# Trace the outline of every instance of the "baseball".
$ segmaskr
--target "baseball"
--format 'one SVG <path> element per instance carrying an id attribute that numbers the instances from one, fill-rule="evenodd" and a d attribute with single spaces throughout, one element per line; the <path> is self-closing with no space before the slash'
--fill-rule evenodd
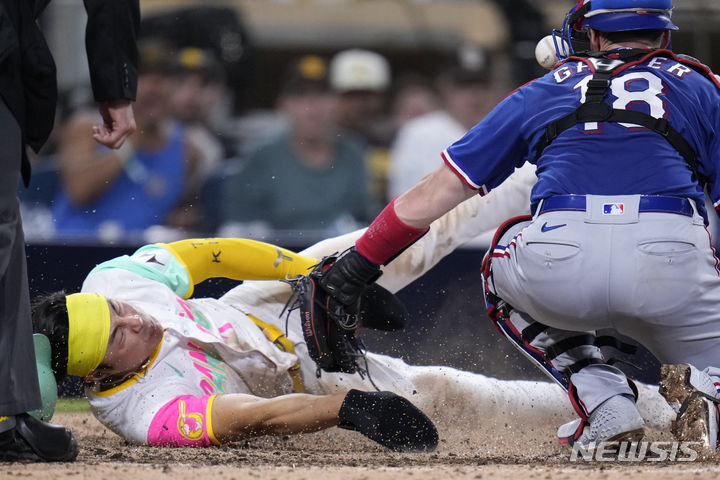
<path id="1" fill-rule="evenodd" d="M 535 56 L 538 63 L 543 67 L 547 69 L 552 69 L 558 63 L 559 59 L 555 47 L 555 43 L 553 39 L 553 35 L 547 35 L 540 40 L 536 46 L 535 51 Z M 567 43 L 564 39 L 557 37 L 558 47 L 562 50 L 563 46 L 565 47 L 565 51 L 570 51 Z"/>

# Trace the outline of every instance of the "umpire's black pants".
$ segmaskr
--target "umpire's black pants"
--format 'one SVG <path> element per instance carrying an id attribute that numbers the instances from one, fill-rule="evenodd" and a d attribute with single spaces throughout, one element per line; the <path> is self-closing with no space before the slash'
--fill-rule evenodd
<path id="1" fill-rule="evenodd" d="M 0 99 L 0 416 L 17 414 L 40 408 L 41 404 L 33 344 L 24 239 L 17 195 L 20 178 L 21 157 L 23 148 L 20 128 L 5 104 Z"/>

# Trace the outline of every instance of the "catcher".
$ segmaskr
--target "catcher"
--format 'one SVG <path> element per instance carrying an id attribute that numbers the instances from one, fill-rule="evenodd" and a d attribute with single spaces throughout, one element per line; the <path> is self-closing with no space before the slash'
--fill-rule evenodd
<path id="1" fill-rule="evenodd" d="M 338 425 L 355 430 L 395 451 L 434 450 L 438 440 L 437 430 L 422 410 L 434 418 L 474 428 L 490 425 L 490 417 L 500 424 L 518 422 L 529 428 L 543 424 L 550 417 L 571 418 L 572 412 L 562 391 L 551 383 L 497 380 L 449 368 L 410 366 L 396 358 L 358 351 L 352 323 L 333 317 L 333 306 L 304 304 L 322 269 L 333 257 L 318 260 L 348 247 L 361 235 L 361 231 L 321 242 L 299 254 L 264 243 L 241 239 L 205 239 L 144 246 L 132 255 L 103 262 L 90 272 L 79 294 L 54 293 L 36 302 L 33 311 L 34 330 L 50 338 L 52 368 L 58 380 L 67 374 L 83 376 L 92 410 L 99 421 L 128 441 L 152 445 L 209 446 L 267 434 L 283 435 L 315 431 Z M 501 218 L 514 201 L 497 202 L 491 196 L 470 200 L 438 220 L 438 226 L 389 266 L 379 283 L 394 292 L 424 273 L 449 252 L 484 230 L 487 222 Z M 355 314 L 368 326 L 398 328 L 404 320 L 401 309 L 387 290 L 379 289 L 361 298 Z M 218 299 L 190 299 L 194 285 L 211 276 L 247 280 Z M 646 413 L 659 424 L 669 421 L 672 413 L 658 395 L 641 391 Z M 319 263 L 313 274 L 295 282 L 277 281 L 308 272 Z M 297 297 L 300 307 L 281 316 L 283 309 Z"/>

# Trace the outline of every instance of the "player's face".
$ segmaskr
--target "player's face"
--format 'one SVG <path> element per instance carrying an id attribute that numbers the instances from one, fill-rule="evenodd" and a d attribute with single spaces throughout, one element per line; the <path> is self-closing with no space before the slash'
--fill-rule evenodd
<path id="1" fill-rule="evenodd" d="M 138 372 L 156 349 L 162 339 L 163 333 L 162 327 L 156 319 L 125 302 L 113 299 L 108 299 L 111 314 L 110 333 L 106 354 L 101 364 L 92 375 L 97 379 L 101 379 L 111 376 L 121 376 L 128 373 Z"/>

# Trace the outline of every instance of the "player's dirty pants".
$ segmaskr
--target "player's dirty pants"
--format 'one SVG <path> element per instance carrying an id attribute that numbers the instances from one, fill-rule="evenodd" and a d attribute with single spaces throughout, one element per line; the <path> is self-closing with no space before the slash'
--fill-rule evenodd
<path id="1" fill-rule="evenodd" d="M 720 274 L 702 217 L 695 213 L 691 216 L 669 213 L 639 212 L 637 202 L 625 201 L 623 215 L 602 215 L 602 205 L 617 201 L 617 197 L 595 197 L 588 201 L 588 211 L 553 211 L 539 214 L 531 222 L 506 231 L 493 254 L 489 289 L 518 311 L 537 321 L 558 329 L 580 331 L 611 328 L 640 342 L 663 363 L 690 363 L 701 369 L 708 369 L 711 375 L 718 376 L 720 363 Z M 607 365 L 591 365 L 570 378 L 588 412 L 611 396 L 629 392 L 625 377 L 619 370 Z M 622 197 L 626 200 L 638 197 Z"/>

